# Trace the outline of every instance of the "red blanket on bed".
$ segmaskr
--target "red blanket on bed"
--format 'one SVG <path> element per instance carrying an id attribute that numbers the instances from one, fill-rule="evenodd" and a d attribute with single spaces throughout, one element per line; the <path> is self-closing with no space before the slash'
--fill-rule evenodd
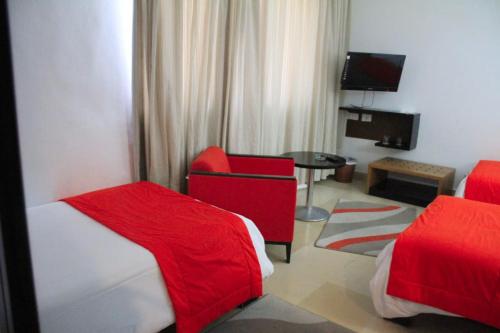
<path id="1" fill-rule="evenodd" d="M 149 250 L 155 257 L 160 267 L 175 312 L 177 332 L 198 332 L 210 322 L 249 299 L 262 296 L 262 279 L 260 267 L 248 230 L 241 219 L 233 214 L 152 183 L 140 182 L 88 193 L 62 200 L 119 234 Z"/>
<path id="2" fill-rule="evenodd" d="M 465 192 L 465 198 L 468 199 L 491 203 L 500 204 L 500 161 L 493 161 L 481 160 L 476 166 L 467 178 Z"/>
<path id="3" fill-rule="evenodd" d="M 434 307 L 500 328 L 500 206 L 453 197 L 439 196 L 396 240 L 390 271 L 387 294 Z"/>

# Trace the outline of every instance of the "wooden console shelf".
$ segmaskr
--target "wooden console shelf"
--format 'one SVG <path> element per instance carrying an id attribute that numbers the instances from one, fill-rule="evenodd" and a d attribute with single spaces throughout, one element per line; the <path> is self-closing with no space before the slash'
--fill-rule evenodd
<path id="1" fill-rule="evenodd" d="M 367 192 L 373 195 L 426 207 L 437 195 L 444 194 L 451 194 L 455 173 L 455 169 L 447 167 L 392 158 L 387 157 L 380 160 L 370 163 L 368 167 Z M 392 173 L 420 178 L 427 180 L 436 185 L 427 185 L 403 180 L 387 178 L 388 173 Z"/>
<path id="2" fill-rule="evenodd" d="M 341 106 L 338 110 L 343 110 L 353 114 L 357 114 L 357 120 L 351 119 L 347 119 L 345 136 L 378 141 L 374 145 L 376 146 L 395 149 L 407 150 L 411 150 L 415 148 L 417 144 L 420 117 L 420 113 L 407 113 L 395 111 L 372 108 L 363 108 L 348 106 Z M 382 141 L 385 135 L 389 137 L 389 143 L 385 144 Z M 371 121 L 363 121 L 363 115 L 371 117 Z M 398 146 L 396 143 L 398 138 L 402 141 Z"/>

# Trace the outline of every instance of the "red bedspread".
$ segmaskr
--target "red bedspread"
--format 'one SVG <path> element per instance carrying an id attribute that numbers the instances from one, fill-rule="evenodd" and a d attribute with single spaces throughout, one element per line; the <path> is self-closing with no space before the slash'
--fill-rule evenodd
<path id="1" fill-rule="evenodd" d="M 434 307 L 495 326 L 500 329 L 500 206 L 453 197 L 439 196 L 396 240 L 390 271 L 387 294 Z"/>
<path id="2" fill-rule="evenodd" d="M 480 160 L 476 166 L 467 178 L 465 193 L 465 198 L 468 199 L 491 203 L 500 204 L 500 161 L 496 161 Z"/>
<path id="3" fill-rule="evenodd" d="M 198 332 L 210 322 L 249 299 L 262 296 L 262 280 L 260 266 L 249 234 L 243 221 L 233 214 L 152 183 L 140 182 L 88 193 L 62 200 L 121 235 L 142 246 L 154 254 L 162 272 L 175 313 L 178 332 Z"/>

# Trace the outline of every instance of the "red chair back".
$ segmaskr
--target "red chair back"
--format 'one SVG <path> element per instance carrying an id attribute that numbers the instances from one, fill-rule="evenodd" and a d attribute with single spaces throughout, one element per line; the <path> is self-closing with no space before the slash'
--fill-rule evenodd
<path id="1" fill-rule="evenodd" d="M 211 146 L 201 153 L 193 162 L 191 166 L 191 171 L 221 172 L 222 173 L 230 173 L 231 171 L 230 165 L 227 157 L 224 151 L 220 148 L 216 146 Z"/>

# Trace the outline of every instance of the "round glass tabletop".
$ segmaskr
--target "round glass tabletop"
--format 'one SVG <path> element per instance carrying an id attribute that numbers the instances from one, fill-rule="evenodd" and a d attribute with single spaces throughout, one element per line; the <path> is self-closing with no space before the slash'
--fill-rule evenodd
<path id="1" fill-rule="evenodd" d="M 294 161 L 296 167 L 311 169 L 333 169 L 344 166 L 346 164 L 346 160 L 344 158 L 337 155 L 318 152 L 304 151 L 298 151 L 294 152 L 288 152 L 281 155 L 287 157 L 292 157 Z"/>

